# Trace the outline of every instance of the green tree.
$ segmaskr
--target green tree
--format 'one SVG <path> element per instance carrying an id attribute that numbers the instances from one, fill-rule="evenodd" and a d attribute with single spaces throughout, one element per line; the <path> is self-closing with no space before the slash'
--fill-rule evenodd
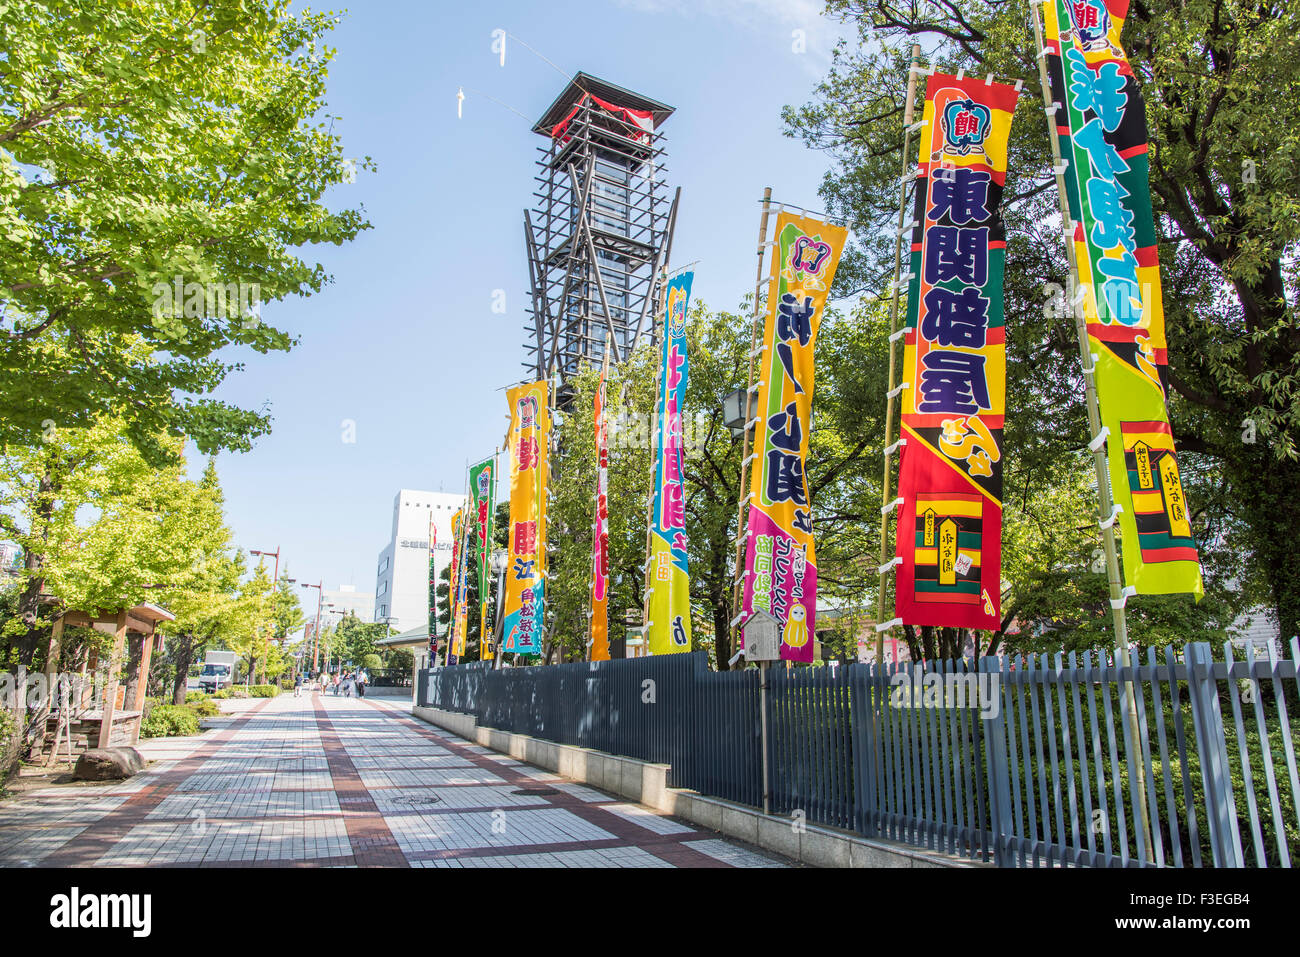
<path id="1" fill-rule="evenodd" d="M 189 668 L 209 646 L 228 637 L 240 580 L 246 572 L 244 556 L 231 549 L 231 532 L 224 522 L 224 501 L 214 460 L 210 459 L 198 486 L 198 493 L 193 500 L 195 519 L 191 542 L 199 552 L 191 567 L 158 597 L 176 617 L 174 621 L 162 623 L 160 628 L 167 637 L 165 644 L 167 656 L 174 668 L 172 694 L 173 704 L 184 705 Z"/>
<path id="2" fill-rule="evenodd" d="M 255 682 L 259 664 L 264 666 L 272 648 L 271 636 L 274 626 L 274 585 L 263 564 L 259 562 L 252 574 L 241 586 L 237 598 L 229 612 L 231 634 L 226 643 L 230 649 L 246 660 L 245 684 Z"/>
<path id="3" fill-rule="evenodd" d="M 244 449 L 270 426 L 266 412 L 238 408 L 209 397 L 235 365 L 217 356 L 228 346 L 246 346 L 263 353 L 292 347 L 290 335 L 262 321 L 256 304 L 317 292 L 330 280 L 324 269 L 299 255 L 308 244 L 348 242 L 368 225 L 359 209 L 332 212 L 321 201 L 328 188 L 354 179 L 356 164 L 346 160 L 324 98 L 326 72 L 334 52 L 323 42 L 336 18 L 312 11 L 290 13 L 286 0 L 139 0 L 129 3 L 88 0 L 7 0 L 0 23 L 0 324 L 0 442 L 37 442 L 47 421 L 61 428 L 90 427 L 103 416 L 118 416 L 151 462 L 175 453 L 158 436 L 189 436 L 205 454 L 223 447 Z"/>

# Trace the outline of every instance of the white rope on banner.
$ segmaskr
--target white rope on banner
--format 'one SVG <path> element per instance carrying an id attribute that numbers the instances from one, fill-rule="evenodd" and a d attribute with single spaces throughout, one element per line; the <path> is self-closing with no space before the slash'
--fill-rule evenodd
<path id="1" fill-rule="evenodd" d="M 904 438 L 901 438 L 894 443 L 886 448 L 883 453 L 887 458 L 896 450 L 907 445 L 908 441 Z"/>
<path id="2" fill-rule="evenodd" d="M 886 622 L 875 625 L 875 632 L 880 633 L 886 631 L 892 627 L 902 625 L 904 621 L 900 618 L 895 618 Z"/>
<path id="3" fill-rule="evenodd" d="M 1091 363 L 1090 367 L 1083 369 L 1083 374 L 1087 375 L 1091 375 L 1095 374 L 1099 359 L 1099 355 L 1096 353 L 1090 353 L 1091 359 Z"/>
<path id="4" fill-rule="evenodd" d="M 1058 102 L 1054 102 L 1049 106 L 1045 107 L 1045 112 L 1048 117 L 1054 117 L 1055 113 L 1062 108 L 1062 104 Z"/>
<path id="5" fill-rule="evenodd" d="M 892 343 L 904 337 L 909 327 L 903 326 L 889 336 L 889 341 Z"/>
<path id="6" fill-rule="evenodd" d="M 1024 80 L 1017 78 L 1014 88 L 1017 93 L 1020 93 L 1022 89 L 1024 84 Z"/>
<path id="7" fill-rule="evenodd" d="M 903 390 L 912 388 L 910 382 L 904 382 L 899 384 L 896 388 L 887 392 L 887 399 L 891 399 L 902 392 Z"/>
<path id="8" fill-rule="evenodd" d="M 1110 515 L 1107 519 L 1098 521 L 1099 527 L 1103 530 L 1110 529 L 1114 524 L 1119 514 L 1124 511 L 1122 505 L 1118 503 L 1113 503 Z"/>
<path id="9" fill-rule="evenodd" d="M 735 628 L 745 617 L 743 611 L 735 617 L 730 623 L 729 627 Z"/>
<path id="10" fill-rule="evenodd" d="M 1095 453 L 1099 451 L 1105 443 L 1107 438 L 1110 434 L 1109 426 L 1103 426 L 1101 430 L 1089 443 L 1089 450 Z"/>
<path id="11" fill-rule="evenodd" d="M 882 576 L 888 573 L 894 567 L 902 564 L 903 560 L 901 556 L 897 556 L 885 564 L 878 567 L 878 575 Z"/>
<path id="12" fill-rule="evenodd" d="M 913 221 L 896 230 L 897 236 L 901 238 L 906 233 L 915 229 L 920 225 L 918 221 L 913 220 Z"/>
<path id="13" fill-rule="evenodd" d="M 882 506 L 880 511 L 883 516 L 887 514 L 900 505 L 904 504 L 904 498 L 900 496 L 895 499 L 886 505 Z M 902 559 L 896 559 L 900 561 Z"/>

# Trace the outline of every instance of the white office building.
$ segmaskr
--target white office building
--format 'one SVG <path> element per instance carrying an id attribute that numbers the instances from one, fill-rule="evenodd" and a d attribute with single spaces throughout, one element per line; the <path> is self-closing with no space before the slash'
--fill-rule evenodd
<path id="1" fill-rule="evenodd" d="M 335 627 L 342 618 L 350 613 L 363 622 L 373 622 L 375 618 L 375 603 L 372 594 L 359 592 L 354 584 L 341 584 L 338 589 L 322 589 L 322 628 Z"/>
<path id="2" fill-rule="evenodd" d="M 403 489 L 395 497 L 390 543 L 379 553 L 374 601 L 374 621 L 387 621 L 399 631 L 428 626 L 429 528 L 431 516 L 437 531 L 436 559 L 438 575 L 452 562 L 452 515 L 466 503 L 464 495 Z"/>

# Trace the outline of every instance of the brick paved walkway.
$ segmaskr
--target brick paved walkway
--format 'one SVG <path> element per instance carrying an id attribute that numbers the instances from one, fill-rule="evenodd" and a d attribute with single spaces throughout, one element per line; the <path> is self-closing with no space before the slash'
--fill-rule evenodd
<path id="1" fill-rule="evenodd" d="M 155 764 L 129 781 L 112 784 L 50 787 L 0 803 L 0 866 L 148 866 L 675 867 L 783 866 L 786 862 L 498 754 L 416 720 L 396 703 L 386 700 L 284 695 L 273 700 L 224 702 L 230 713 L 212 730 L 197 738 L 145 740 L 140 747 Z"/>

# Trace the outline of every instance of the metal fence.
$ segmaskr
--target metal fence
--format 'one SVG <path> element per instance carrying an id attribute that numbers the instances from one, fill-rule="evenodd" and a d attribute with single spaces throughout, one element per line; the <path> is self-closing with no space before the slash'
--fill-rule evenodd
<path id="1" fill-rule="evenodd" d="M 771 812 L 1007 866 L 1239 867 L 1289 866 L 1300 850 L 1300 786 L 1294 749 L 1300 693 L 1295 664 L 1300 648 L 1293 639 L 1290 660 L 1235 658 L 1231 644 L 1216 661 L 1207 643 L 1147 652 L 1143 662 L 1121 653 L 770 670 L 766 690 L 767 792 Z M 764 804 L 762 675 L 756 670 L 711 673 L 704 653 L 493 671 L 480 663 L 420 673 L 420 703 L 473 715 L 484 725 L 672 766 L 669 783 L 748 805 Z"/>

